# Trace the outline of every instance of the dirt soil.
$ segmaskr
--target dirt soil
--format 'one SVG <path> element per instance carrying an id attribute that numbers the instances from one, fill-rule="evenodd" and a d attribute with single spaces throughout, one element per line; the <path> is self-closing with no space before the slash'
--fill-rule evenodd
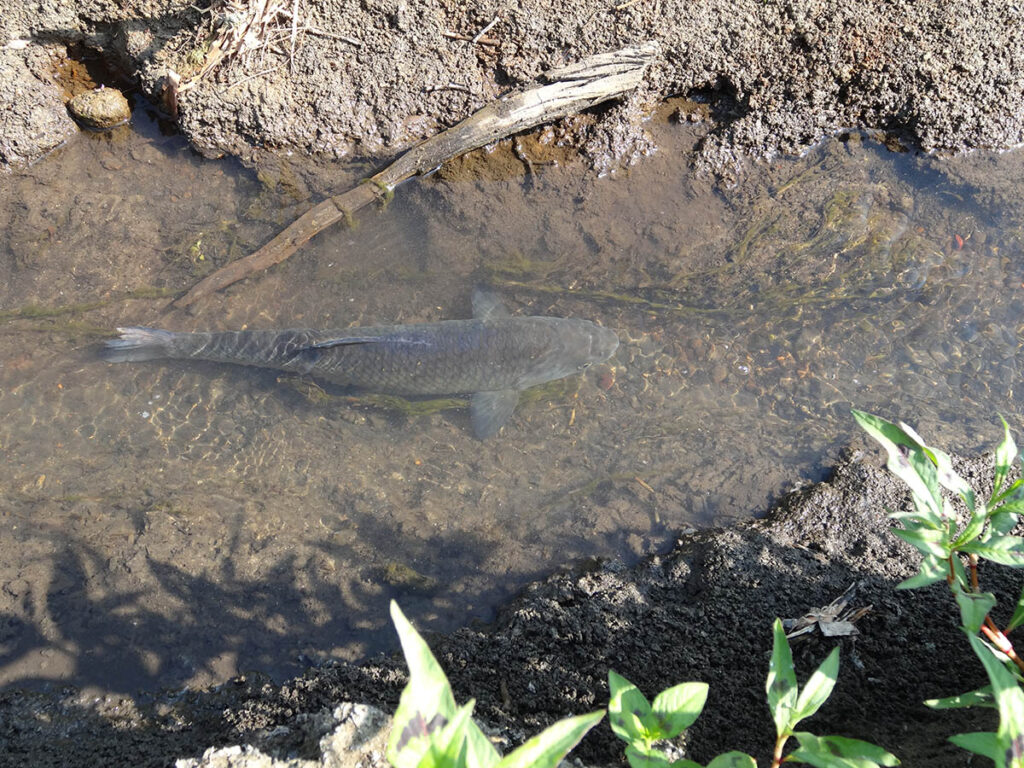
<path id="1" fill-rule="evenodd" d="M 662 49 L 641 90 L 627 102 L 610 108 L 578 138 L 596 165 L 605 168 L 637 158 L 651 148 L 642 123 L 654 105 L 670 95 L 686 95 L 712 104 L 720 120 L 702 146 L 698 162 L 727 171 L 741 153 L 797 152 L 839 128 L 875 129 L 928 151 L 957 152 L 973 148 L 1005 148 L 1024 143 L 1024 38 L 1021 6 L 1001 0 L 671 0 L 620 4 L 594 0 L 526 0 L 513 8 L 497 2 L 310 0 L 284 3 L 244 54 L 222 62 L 198 80 L 218 33 L 234 33 L 242 18 L 232 4 L 168 0 L 58 0 L 37 4 L 0 0 L 0 168 L 33 161 L 76 130 L 62 107 L 70 96 L 57 66 L 69 56 L 101 53 L 115 70 L 109 77 L 158 101 L 171 71 L 182 77 L 177 123 L 196 148 L 207 155 L 231 154 L 254 161 L 265 152 L 294 151 L 329 160 L 348 156 L 387 157 L 463 118 L 509 89 L 528 84 L 550 67 L 645 41 L 656 41 Z"/>
<path id="2" fill-rule="evenodd" d="M 921 701 L 972 689 L 983 683 L 983 672 L 959 632 L 957 612 L 944 584 L 918 591 L 896 591 L 893 586 L 914 572 L 917 555 L 891 533 L 886 511 L 909 504 L 902 486 L 877 464 L 877 457 L 854 452 L 837 467 L 830 481 L 789 494 L 765 519 L 682 537 L 671 551 L 627 570 L 615 562 L 594 563 L 590 569 L 557 575 L 533 585 L 503 611 L 493 626 L 468 628 L 430 640 L 460 699 L 477 698 L 476 717 L 499 730 L 507 744 L 518 742 L 558 718 L 607 704 L 606 670 L 615 668 L 650 694 L 682 680 L 704 680 L 712 686 L 706 710 L 689 733 L 688 756 L 702 762 L 730 749 L 749 751 L 765 764 L 773 737 L 763 690 L 771 644 L 770 625 L 775 616 L 794 618 L 828 603 L 856 582 L 855 606 L 873 606 L 858 625 L 861 635 L 836 641 L 814 636 L 793 643 L 798 675 L 806 676 L 837 641 L 842 649 L 839 683 L 830 701 L 808 725 L 813 731 L 870 739 L 899 755 L 907 768 L 962 766 L 967 756 L 944 740 L 951 733 L 995 728 L 992 711 L 933 712 Z M 252 745 L 206 765 L 270 765 L 253 747 L 273 755 L 342 764 L 320 754 L 319 740 L 334 723 L 330 713 L 341 702 L 358 700 L 392 712 L 405 679 L 402 659 L 389 657 L 358 666 L 341 664 L 322 667 L 279 687 L 259 675 L 242 676 L 208 692 L 185 692 L 143 700 L 100 698 L 68 688 L 61 696 L 9 692 L 0 696 L 0 764 L 44 766 L 95 765 L 169 766 L 177 758 L 200 758 L 209 746 Z M 997 620 L 1005 621 L 1024 579 L 1012 569 L 985 567 L 981 579 L 1000 601 Z M 599 726 L 574 753 L 589 765 L 621 763 L 622 751 L 607 726 Z M 991 456 L 960 462 L 959 471 L 977 487 L 983 488 L 991 473 Z"/>

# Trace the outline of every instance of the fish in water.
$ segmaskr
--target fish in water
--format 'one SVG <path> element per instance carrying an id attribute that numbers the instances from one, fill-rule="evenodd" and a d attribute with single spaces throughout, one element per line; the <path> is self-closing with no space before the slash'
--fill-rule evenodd
<path id="1" fill-rule="evenodd" d="M 495 294 L 479 289 L 473 293 L 473 319 L 416 324 L 363 327 L 334 330 L 303 329 L 223 332 L 177 332 L 141 327 L 119 328 L 120 338 L 108 340 L 101 355 L 110 362 L 142 361 L 165 358 L 205 360 L 279 369 L 309 375 L 335 383 L 376 392 L 402 395 L 471 394 L 471 424 L 480 440 L 494 435 L 514 412 L 521 390 L 577 373 L 592 364 L 608 360 L 620 344 L 615 332 L 585 320 L 538 316 L 512 317 Z"/>

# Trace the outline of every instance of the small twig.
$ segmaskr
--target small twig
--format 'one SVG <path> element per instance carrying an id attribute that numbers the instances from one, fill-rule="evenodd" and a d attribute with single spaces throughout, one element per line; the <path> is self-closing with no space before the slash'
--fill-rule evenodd
<path id="1" fill-rule="evenodd" d="M 633 480 L 644 489 L 649 492 L 653 495 L 657 495 L 655 489 L 639 477 L 634 477 Z"/>
<path id="2" fill-rule="evenodd" d="M 362 47 L 362 42 L 353 38 L 324 31 L 314 27 L 310 26 L 300 30 L 316 36 L 320 36 L 342 41 L 354 46 L 355 47 Z"/>
<path id="3" fill-rule="evenodd" d="M 456 125 L 421 142 L 371 178 L 372 184 L 361 184 L 314 206 L 254 253 L 230 263 L 205 278 L 174 303 L 177 308 L 189 306 L 200 298 L 283 261 L 319 232 L 339 220 L 350 220 L 354 213 L 379 198 L 378 187 L 390 190 L 412 176 L 431 172 L 448 159 L 506 137 L 577 112 L 634 90 L 639 84 L 648 65 L 658 51 L 656 43 L 647 44 L 589 57 L 574 64 L 549 71 L 543 82 L 509 94 L 485 106 Z M 452 83 L 448 87 L 463 91 L 469 88 Z"/>
<path id="4" fill-rule="evenodd" d="M 173 70 L 168 69 L 162 91 L 162 101 L 165 109 L 173 121 L 178 119 L 178 94 L 181 83 L 180 75 Z"/>
<path id="5" fill-rule="evenodd" d="M 458 91 L 468 93 L 472 92 L 468 86 L 452 82 L 451 82 L 446 85 L 434 86 L 428 89 L 427 92 L 431 93 L 448 90 Z"/>
<path id="6" fill-rule="evenodd" d="M 470 40 L 474 44 L 478 43 L 486 34 L 486 33 L 492 29 L 499 20 L 499 15 L 496 16 Z"/>
<path id="7" fill-rule="evenodd" d="M 460 33 L 446 31 L 441 33 L 442 36 L 446 38 L 469 42 L 474 42 L 481 45 L 494 46 L 499 45 L 499 41 L 492 38 L 481 37 L 477 39 Z"/>
<path id="8" fill-rule="evenodd" d="M 245 82 L 273 72 L 285 65 L 281 64 L 253 74 L 231 83 L 220 92 L 225 92 Z"/>
<path id="9" fill-rule="evenodd" d="M 295 47 L 297 35 L 298 13 L 298 6 L 299 0 L 293 0 L 292 20 L 289 59 L 289 64 L 291 70 L 294 66 L 294 61 Z"/>

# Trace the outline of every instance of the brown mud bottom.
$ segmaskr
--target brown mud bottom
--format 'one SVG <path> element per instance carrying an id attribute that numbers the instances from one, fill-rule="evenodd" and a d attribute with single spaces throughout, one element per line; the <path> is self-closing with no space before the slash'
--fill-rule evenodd
<path id="1" fill-rule="evenodd" d="M 984 674 L 958 629 L 958 616 L 944 584 L 917 591 L 895 591 L 894 586 L 916 570 L 917 554 L 892 534 L 886 512 L 910 504 L 902 486 L 873 461 L 856 454 L 841 462 L 830 481 L 789 494 L 765 519 L 682 537 L 671 552 L 627 569 L 610 561 L 585 572 L 564 573 L 530 586 L 487 628 L 465 628 L 429 641 L 450 677 L 458 701 L 477 698 L 476 717 L 517 743 L 558 718 L 606 705 L 608 669 L 622 673 L 650 695 L 679 681 L 704 680 L 711 685 L 706 711 L 688 733 L 688 757 L 703 762 L 734 748 L 754 754 L 764 766 L 774 737 L 764 691 L 774 617 L 796 618 L 831 601 L 857 582 L 853 607 L 874 606 L 857 624 L 860 636 L 827 639 L 815 633 L 794 641 L 794 658 L 802 680 L 837 641 L 842 647 L 839 681 L 830 700 L 807 725 L 808 730 L 868 739 L 899 755 L 905 766 L 963 766 L 968 755 L 945 741 L 953 733 L 995 728 L 992 710 L 928 710 L 922 700 L 971 690 L 984 683 Z M 278 687 L 259 675 L 242 676 L 213 690 L 143 701 L 92 698 L 84 691 L 65 690 L 60 696 L 7 692 L 0 699 L 0 765 L 172 765 L 177 758 L 201 756 L 208 747 L 250 743 L 271 754 L 316 760 L 330 711 L 340 702 L 357 700 L 392 712 L 405 681 L 403 660 L 391 657 L 359 665 L 326 666 Z M 622 750 L 606 724 L 601 724 L 571 754 L 589 764 L 622 764 Z M 1024 576 L 1006 567 L 981 574 L 1004 611 L 1016 601 Z M 991 475 L 991 456 L 961 462 L 957 470 L 976 485 Z M 236 754 L 217 765 L 269 765 Z"/>

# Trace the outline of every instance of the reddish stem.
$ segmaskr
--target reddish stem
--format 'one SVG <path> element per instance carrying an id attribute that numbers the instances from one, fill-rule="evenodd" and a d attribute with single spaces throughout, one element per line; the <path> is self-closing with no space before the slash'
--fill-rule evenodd
<path id="1" fill-rule="evenodd" d="M 1010 658 L 1019 669 L 1024 673 L 1024 660 L 1017 655 L 1012 644 L 1006 636 L 994 623 L 990 617 L 986 617 L 985 622 L 981 627 L 982 632 L 998 650 Z"/>
<path id="2" fill-rule="evenodd" d="M 970 569 L 972 590 L 975 594 L 980 592 L 978 574 L 978 559 L 976 554 L 971 553 L 968 557 Z"/>
<path id="3" fill-rule="evenodd" d="M 782 761 L 782 752 L 786 739 L 786 737 L 779 736 L 777 739 L 771 768 L 779 768 Z"/>

